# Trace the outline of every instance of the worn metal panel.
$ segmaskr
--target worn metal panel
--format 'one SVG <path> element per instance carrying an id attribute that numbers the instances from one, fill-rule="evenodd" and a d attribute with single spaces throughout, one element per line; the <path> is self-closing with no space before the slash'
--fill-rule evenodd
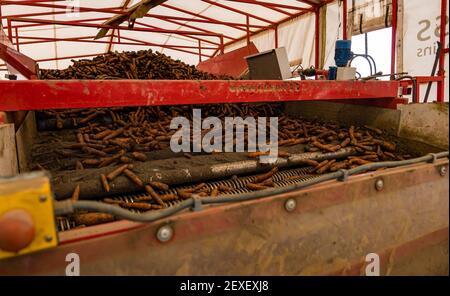
<path id="1" fill-rule="evenodd" d="M 66 264 L 65 257 L 70 251 L 79 254 L 81 262 L 81 275 L 98 274 L 201 275 L 298 275 L 321 274 L 360 274 L 364 272 L 364 258 L 368 253 L 375 252 L 380 253 L 382 274 L 437 274 L 448 273 L 448 253 L 433 254 L 434 261 L 426 260 L 425 252 L 434 248 L 444 249 L 448 246 L 449 184 L 448 174 L 441 176 L 438 169 L 444 166 L 448 168 L 448 158 L 433 163 L 415 165 L 354 176 L 345 182 L 331 181 L 299 191 L 252 201 L 216 206 L 197 212 L 185 212 L 167 219 L 147 224 L 119 222 L 60 233 L 61 246 L 52 250 L 0 261 L 0 274 L 64 274 Z M 162 225 L 172 225 L 175 235 L 169 242 L 161 243 L 154 237 L 157 231 Z M 284 202 L 292 197 L 298 202 L 294 212 L 286 212 Z M 385 183 L 382 191 L 375 190 L 375 182 L 381 178 Z"/>
<path id="2" fill-rule="evenodd" d="M 19 165 L 19 172 L 23 173 L 30 170 L 29 164 L 31 163 L 31 153 L 33 138 L 37 135 L 37 131 L 35 115 L 34 111 L 30 111 L 26 116 L 22 124 L 16 133 L 17 153 Z"/>
<path id="3" fill-rule="evenodd" d="M 449 108 L 448 103 L 430 103 L 426 104 L 412 104 L 400 106 L 401 114 L 398 135 L 401 137 L 408 138 L 444 149 L 448 149 L 449 145 Z"/>
<path id="4" fill-rule="evenodd" d="M 239 77 L 248 71 L 248 66 L 245 57 L 254 54 L 258 52 L 258 50 L 252 41 L 250 44 L 246 46 L 232 51 L 227 53 L 216 56 L 205 61 L 201 62 L 197 65 L 197 69 L 213 74 L 218 75 L 229 75 L 237 78 Z"/>
<path id="5" fill-rule="evenodd" d="M 18 174 L 19 170 L 18 169 L 18 164 L 16 152 L 16 146 L 14 124 L 0 124 L 0 177 L 9 177 Z"/>
<path id="6" fill-rule="evenodd" d="M 288 115 L 296 117 L 301 117 L 309 119 L 319 118 L 338 122 L 342 124 L 351 125 L 370 125 L 385 129 L 395 134 L 399 125 L 401 111 L 376 107 L 372 106 L 365 106 L 349 104 L 343 104 L 332 102 L 288 102 L 286 105 L 285 111 Z"/>

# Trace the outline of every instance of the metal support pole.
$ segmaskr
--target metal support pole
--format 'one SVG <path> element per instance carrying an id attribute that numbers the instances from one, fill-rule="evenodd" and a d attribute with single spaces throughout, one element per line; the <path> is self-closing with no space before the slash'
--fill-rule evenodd
<path id="1" fill-rule="evenodd" d="M 278 26 L 277 24 L 274 28 L 274 32 L 275 44 L 275 48 L 278 48 L 279 44 L 278 28 Z"/>
<path id="2" fill-rule="evenodd" d="M 249 15 L 246 15 L 246 31 L 247 45 L 251 44 L 250 43 L 250 19 Z"/>
<path id="3" fill-rule="evenodd" d="M 348 14 L 347 0 L 343 0 L 343 39 L 346 40 L 348 39 L 347 32 L 347 12 Z"/>
<path id="4" fill-rule="evenodd" d="M 199 55 L 198 53 L 199 57 L 199 63 L 203 62 L 202 61 L 202 51 L 201 42 L 199 39 L 198 44 Z"/>
<path id="5" fill-rule="evenodd" d="M 11 42 L 13 42 L 12 35 L 12 23 L 10 18 L 7 18 L 8 32 L 8 37 Z"/>
<path id="6" fill-rule="evenodd" d="M 395 76 L 393 75 L 396 71 L 396 61 L 397 31 L 397 21 L 398 9 L 397 0 L 392 0 L 392 30 L 391 51 L 391 80 L 395 80 Z"/>
<path id="7" fill-rule="evenodd" d="M 445 75 L 445 57 L 446 51 L 443 49 L 440 54 L 439 61 L 439 66 L 438 77 L 439 75 L 442 79 L 442 80 L 438 82 L 437 95 L 437 101 L 440 102 L 444 102 L 445 96 L 445 81 L 444 83 Z M 440 35 L 440 41 L 443 48 L 446 48 L 445 38 L 446 34 L 446 20 L 447 4 L 447 0 L 441 0 L 441 12 Z"/>
<path id="8" fill-rule="evenodd" d="M 320 10 L 321 9 L 317 8 L 315 10 L 315 68 L 318 69 L 319 69 L 319 64 L 320 56 L 319 58 L 320 52 L 320 22 Z M 317 75 L 316 78 L 317 80 Z"/>
<path id="9" fill-rule="evenodd" d="M 17 51 L 20 51 L 19 42 L 20 44 L 18 32 L 18 28 L 16 26 L 15 30 L 15 34 L 16 46 Z"/>
<path id="10" fill-rule="evenodd" d="M 222 35 L 220 35 L 220 53 L 223 54 L 224 54 L 224 36 Z"/>

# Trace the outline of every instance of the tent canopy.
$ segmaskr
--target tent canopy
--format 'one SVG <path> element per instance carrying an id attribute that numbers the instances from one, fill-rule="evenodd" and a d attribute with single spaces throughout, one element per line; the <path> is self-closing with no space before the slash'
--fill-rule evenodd
<path id="1" fill-rule="evenodd" d="M 200 55 L 203 60 L 213 56 L 230 46 L 246 40 L 248 36 L 276 27 L 304 14 L 314 12 L 317 7 L 331 1 L 321 0 L 200 0 L 168 0 L 151 9 L 143 18 L 139 18 L 133 23 L 126 21 L 117 28 L 109 30 L 105 37 L 95 40 L 94 38 L 107 20 L 119 14 L 126 14 L 126 10 L 142 0 L 79 0 L 63 1 L 59 0 L 49 1 L 37 0 L 13 1 L 1 0 L 0 4 L 2 24 L 6 34 L 12 39 L 14 46 L 40 63 L 41 68 L 65 68 L 70 63 L 70 59 L 94 56 L 110 51 L 120 51 L 144 49 L 151 49 L 162 52 L 191 64 L 198 64 Z"/>

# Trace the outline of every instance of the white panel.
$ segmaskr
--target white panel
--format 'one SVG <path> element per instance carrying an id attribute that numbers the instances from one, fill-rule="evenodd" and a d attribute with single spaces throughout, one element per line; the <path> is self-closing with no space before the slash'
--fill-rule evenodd
<path id="1" fill-rule="evenodd" d="M 404 3 L 405 7 L 404 18 L 404 31 L 403 36 L 404 44 L 403 59 L 405 71 L 414 76 L 430 76 L 435 58 L 436 41 L 439 41 L 440 9 L 440 1 L 409 0 Z M 428 101 L 435 100 L 436 96 L 435 86 L 434 85 Z M 449 95 L 448 80 L 447 80 L 445 93 L 446 101 L 449 101 Z M 421 87 L 421 98 L 423 98 L 425 91 L 425 87 Z M 447 60 L 446 65 L 446 72 L 448 78 L 449 69 Z M 445 48 L 449 46 L 447 33 Z M 446 31 L 450 30 L 448 29 L 448 21 Z M 448 17 L 448 9 L 447 11 L 447 19 Z"/>
<path id="2" fill-rule="evenodd" d="M 315 43 L 314 38 L 315 16 L 312 14 L 308 14 L 295 19 L 279 26 L 279 47 L 283 46 L 287 49 L 289 61 L 297 60 L 301 58 L 303 61 L 303 67 L 309 67 L 314 65 L 314 45 Z"/>
<path id="3" fill-rule="evenodd" d="M 275 34 L 274 30 L 268 30 L 256 35 L 251 38 L 251 40 L 255 45 L 257 49 L 261 52 L 269 50 L 275 48 Z"/>

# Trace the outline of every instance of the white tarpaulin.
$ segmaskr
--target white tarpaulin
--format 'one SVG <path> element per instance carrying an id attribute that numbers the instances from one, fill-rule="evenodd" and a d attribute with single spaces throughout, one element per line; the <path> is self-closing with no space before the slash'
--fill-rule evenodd
<path id="1" fill-rule="evenodd" d="M 440 40 L 440 30 L 441 0 L 426 1 L 420 0 L 406 0 L 404 4 L 403 57 L 403 70 L 414 76 L 430 76 L 432 71 L 437 46 L 436 42 Z M 445 93 L 446 101 L 449 101 L 449 96 L 448 75 L 449 71 L 448 56 L 448 52 L 446 55 L 445 69 L 447 78 L 445 83 L 446 87 Z M 435 100 L 436 96 L 436 84 L 434 83 L 430 94 L 429 101 Z M 448 9 L 447 11 L 447 18 L 446 39 L 444 47 L 448 49 L 449 43 L 448 34 L 449 30 L 448 23 Z M 421 86 L 421 98 L 425 96 L 426 86 Z"/>
<path id="2" fill-rule="evenodd" d="M 335 44 L 337 39 L 342 39 L 343 35 L 343 25 L 342 21 L 343 17 L 343 9 L 341 1 L 336 1 L 327 5 L 326 12 L 326 40 L 324 56 L 324 69 L 327 69 L 331 66 L 335 65 L 334 57 L 335 53 Z"/>
<path id="3" fill-rule="evenodd" d="M 146 17 L 137 19 L 134 27 L 146 29 L 157 28 L 173 31 L 212 33 L 213 35 L 194 35 L 160 32 L 156 33 L 139 31 L 120 30 L 120 42 L 133 44 L 113 44 L 119 40 L 117 29 L 114 35 L 96 40 L 106 43 L 88 43 L 60 41 L 62 39 L 84 37 L 91 41 L 98 31 L 95 27 L 68 26 L 63 23 L 57 24 L 36 25 L 19 28 L 20 51 L 37 60 L 86 55 L 95 55 L 105 53 L 108 49 L 120 51 L 128 50 L 151 49 L 171 55 L 174 59 L 179 59 L 191 64 L 199 63 L 197 47 L 201 38 L 202 54 L 210 56 L 217 52 L 220 42 L 219 34 L 223 35 L 225 45 L 246 36 L 246 16 L 243 12 L 250 14 L 250 31 L 254 32 L 282 21 L 312 6 L 296 0 L 264 0 L 265 6 L 245 1 L 211 0 L 169 0 L 151 9 Z M 14 1 L 19 4 L 2 4 L 1 9 L 3 26 L 8 26 L 6 16 L 20 15 L 23 17 L 41 20 L 50 20 L 59 22 L 80 21 L 93 24 L 101 24 L 116 15 L 103 9 L 124 9 L 138 3 L 140 0 L 112 0 L 106 1 L 90 0 L 74 1 Z M 286 30 L 287 36 L 293 36 L 295 40 L 286 40 L 286 37 L 280 36 L 286 43 L 294 45 L 296 41 L 303 44 L 305 39 L 310 42 L 309 33 L 313 34 L 314 28 L 313 22 L 307 21 L 306 23 Z M 274 33 L 269 31 L 255 38 L 254 43 L 261 49 L 273 48 L 275 43 Z M 40 62 L 41 68 L 66 68 L 70 63 L 70 59 L 62 59 Z M 104 10 L 72 12 L 68 8 L 78 4 L 82 7 L 90 9 L 95 8 Z M 292 57 L 304 56 L 308 61 L 311 55 L 298 50 L 291 49 Z M 46 38 L 58 41 L 35 43 L 37 38 Z M 22 21 L 13 21 L 13 26 L 30 24 Z M 12 30 L 12 37 L 15 43 L 16 32 Z M 285 31 L 284 27 L 289 25 L 280 25 L 280 31 Z M 305 43 L 305 48 L 310 51 L 309 43 Z M 320 3 L 320 1 L 313 0 L 309 3 Z M 302 38 L 305 33 L 309 38 Z M 141 44 L 135 45 L 137 39 Z M 107 44 L 113 40 L 111 47 Z M 126 22 L 120 26 L 127 26 Z"/>

